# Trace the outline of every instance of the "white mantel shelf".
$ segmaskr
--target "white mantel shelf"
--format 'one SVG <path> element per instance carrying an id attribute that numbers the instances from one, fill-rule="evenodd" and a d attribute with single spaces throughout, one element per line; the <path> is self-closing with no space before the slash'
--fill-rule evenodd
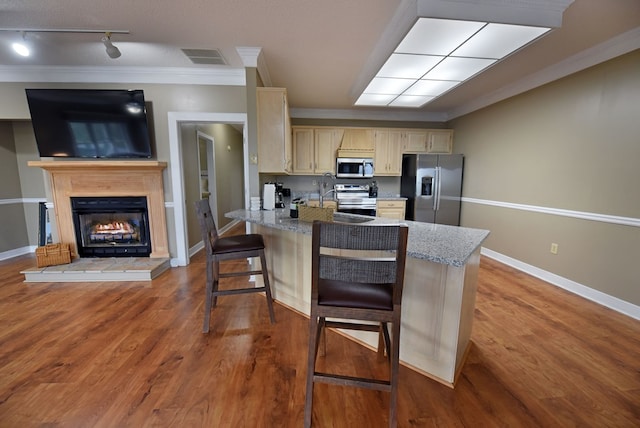
<path id="1" fill-rule="evenodd" d="M 28 161 L 30 167 L 39 167 L 49 172 L 56 224 L 60 242 L 71 244 L 73 254 L 77 254 L 75 234 L 72 215 L 70 198 L 88 196 L 102 197 L 113 196 L 145 196 L 147 200 L 151 243 L 151 258 L 169 258 L 162 172 L 167 166 L 166 162 L 147 160 L 56 160 L 54 161 Z"/>

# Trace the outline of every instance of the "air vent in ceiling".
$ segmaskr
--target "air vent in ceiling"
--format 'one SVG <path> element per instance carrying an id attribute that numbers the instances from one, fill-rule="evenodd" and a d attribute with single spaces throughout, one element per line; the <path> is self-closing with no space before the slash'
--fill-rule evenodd
<path id="1" fill-rule="evenodd" d="M 190 60 L 195 64 L 222 65 L 227 65 L 226 61 L 218 49 L 181 49 Z"/>

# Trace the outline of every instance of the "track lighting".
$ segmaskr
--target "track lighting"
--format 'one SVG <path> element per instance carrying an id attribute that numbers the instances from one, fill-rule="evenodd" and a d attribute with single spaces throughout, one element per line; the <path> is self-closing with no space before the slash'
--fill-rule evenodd
<path id="1" fill-rule="evenodd" d="M 18 32 L 22 34 L 22 41 L 16 42 L 12 44 L 12 47 L 16 53 L 24 57 L 30 56 L 30 50 L 25 38 L 26 33 L 65 33 L 104 34 L 101 40 L 105 47 L 108 56 L 113 59 L 119 58 L 121 54 L 120 50 L 111 43 L 111 34 L 129 34 L 129 30 L 105 30 L 83 29 L 53 29 L 31 28 L 0 28 L 0 32 Z"/>
<path id="2" fill-rule="evenodd" d="M 112 44 L 111 39 L 111 34 L 110 32 L 106 32 L 104 37 L 102 38 L 102 42 L 106 48 L 106 52 L 110 58 L 115 59 L 120 57 L 121 56 L 121 52 L 120 51 L 117 47 Z"/>
<path id="3" fill-rule="evenodd" d="M 30 55 L 30 50 L 28 45 L 26 41 L 26 33 L 22 31 L 22 40 L 18 42 L 13 42 L 12 47 L 16 53 L 20 55 L 20 56 L 27 57 Z"/>

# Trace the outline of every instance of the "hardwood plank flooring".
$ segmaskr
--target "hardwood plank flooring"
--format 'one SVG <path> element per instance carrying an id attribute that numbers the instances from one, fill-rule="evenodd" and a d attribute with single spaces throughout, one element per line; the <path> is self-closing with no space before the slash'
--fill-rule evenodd
<path id="1" fill-rule="evenodd" d="M 0 427 L 302 427 L 304 399 L 308 319 L 280 305 L 275 305 L 277 323 L 271 326 L 263 295 L 222 296 L 212 315 L 211 333 L 201 334 L 204 287 L 204 257 L 198 253 L 188 267 L 172 268 L 151 282 L 97 283 L 24 283 L 19 272 L 36 264 L 31 255 L 0 262 Z M 482 258 L 472 339 L 474 344 L 455 389 L 451 389 L 401 366 L 398 410 L 400 427 L 640 427 L 640 323 L 486 258 Z M 320 384 L 315 388 L 313 421 L 316 427 L 384 427 L 387 423 L 388 395 L 380 392 Z M 386 376 L 386 367 L 374 353 L 334 333 L 328 333 L 328 353 L 318 364 L 363 375 Z M 240 278 L 222 282 L 228 286 L 247 280 Z M 224 264 L 225 270 L 237 268 L 232 264 Z"/>

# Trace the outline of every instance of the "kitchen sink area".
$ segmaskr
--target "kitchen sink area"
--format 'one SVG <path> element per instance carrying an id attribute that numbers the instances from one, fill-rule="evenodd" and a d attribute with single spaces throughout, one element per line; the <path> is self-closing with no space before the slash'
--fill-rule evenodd
<path id="1" fill-rule="evenodd" d="M 348 223 L 365 223 L 373 221 L 376 218 L 367 216 L 353 215 L 338 213 L 334 213 L 333 218 L 333 222 Z"/>

